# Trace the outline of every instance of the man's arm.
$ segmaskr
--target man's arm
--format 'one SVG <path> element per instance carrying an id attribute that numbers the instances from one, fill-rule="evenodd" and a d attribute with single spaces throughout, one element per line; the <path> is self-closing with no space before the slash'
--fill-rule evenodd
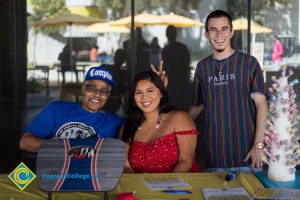
<path id="1" fill-rule="evenodd" d="M 39 138 L 35 136 L 30 133 L 24 133 L 20 140 L 20 149 L 26 151 L 33 152 L 37 152 L 39 148 L 44 141 L 44 139 Z"/>
<path id="2" fill-rule="evenodd" d="M 200 114 L 203 110 L 204 108 L 203 104 L 202 104 L 198 106 L 191 106 L 188 113 L 193 120 L 195 120 Z"/>
<path id="3" fill-rule="evenodd" d="M 261 94 L 257 93 L 259 94 L 254 95 L 253 99 L 255 103 L 257 111 L 256 122 L 256 134 L 254 144 L 255 144 L 258 142 L 263 142 L 264 136 L 264 132 L 266 124 L 267 112 L 268 109 L 266 100 L 265 95 Z"/>
<path id="4" fill-rule="evenodd" d="M 263 152 L 263 148 L 260 149 L 255 146 L 259 142 L 263 142 L 265 126 L 266 124 L 267 104 L 266 100 L 265 95 L 258 93 L 257 93 L 253 95 L 253 99 L 257 110 L 256 123 L 256 133 L 254 142 L 253 146 L 249 152 L 244 160 L 245 161 L 247 161 L 251 156 L 252 164 L 252 168 L 258 167 L 262 167 L 263 166 L 263 162 L 261 159 L 261 155 Z"/>

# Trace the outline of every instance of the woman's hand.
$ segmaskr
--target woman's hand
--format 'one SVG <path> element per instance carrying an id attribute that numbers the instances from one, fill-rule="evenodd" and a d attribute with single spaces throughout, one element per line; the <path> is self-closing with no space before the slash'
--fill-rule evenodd
<path id="1" fill-rule="evenodd" d="M 160 77 L 163 82 L 165 87 L 167 88 L 168 82 L 168 78 L 165 71 L 163 69 L 163 61 L 161 61 L 158 70 L 156 69 L 154 65 L 150 64 L 152 65 L 150 66 L 153 72 L 154 72 Z"/>
<path id="2" fill-rule="evenodd" d="M 259 149 L 254 146 L 248 153 L 245 159 L 244 160 L 244 161 L 248 161 L 251 157 L 252 163 L 251 165 L 252 169 L 257 168 L 262 168 L 264 164 L 263 160 L 261 158 L 263 153 L 263 149 Z"/>

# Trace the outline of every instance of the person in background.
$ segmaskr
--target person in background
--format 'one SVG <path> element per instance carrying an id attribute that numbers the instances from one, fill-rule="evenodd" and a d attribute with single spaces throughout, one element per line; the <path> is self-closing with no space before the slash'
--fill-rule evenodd
<path id="1" fill-rule="evenodd" d="M 280 66 L 282 59 L 282 55 L 284 51 L 284 49 L 283 45 L 279 39 L 278 36 L 275 35 L 271 38 L 273 38 L 273 42 L 274 44 L 272 54 L 272 62 L 275 68 L 278 69 L 280 68 Z"/>
<path id="2" fill-rule="evenodd" d="M 150 46 L 144 38 L 143 36 L 142 29 L 139 27 L 137 27 L 135 31 L 135 46 L 136 50 L 135 57 L 134 56 L 135 61 L 133 62 L 131 60 L 131 50 L 130 52 L 131 46 L 131 40 L 129 39 L 123 42 L 123 48 L 126 52 L 126 65 L 130 67 L 131 67 L 133 63 L 135 63 L 136 68 L 135 69 L 131 68 L 131 72 L 132 70 L 134 73 L 138 72 L 143 71 L 149 68 L 150 64 Z"/>
<path id="3" fill-rule="evenodd" d="M 21 138 L 20 143 L 20 149 L 31 152 L 37 152 L 44 140 L 52 138 L 83 138 L 100 137 L 104 138 L 109 137 L 117 137 L 120 127 L 124 124 L 124 119 L 116 115 L 101 110 L 108 100 L 112 89 L 116 84 L 110 71 L 103 67 L 91 67 L 85 77 L 85 81 L 82 87 L 83 98 L 82 102 L 68 102 L 58 101 L 50 103 L 29 125 L 25 130 L 25 132 Z"/>
<path id="4" fill-rule="evenodd" d="M 230 41 L 234 34 L 232 27 L 232 18 L 228 13 L 222 10 L 215 10 L 207 16 L 205 26 L 205 35 L 212 47 L 212 54 L 200 61 L 197 65 L 194 77 L 194 94 L 192 107 L 190 109 L 189 114 L 194 120 L 204 109 L 205 115 L 205 122 L 206 128 L 204 137 L 204 141 L 206 152 L 206 162 L 208 171 L 248 171 L 255 168 L 259 168 L 263 166 L 261 155 L 263 152 L 263 141 L 266 119 L 267 107 L 262 69 L 257 61 L 253 56 L 237 51 L 231 47 Z M 250 159 L 252 163 L 250 168 Z"/>
<path id="5" fill-rule="evenodd" d="M 121 84 L 116 85 L 110 96 L 110 101 L 105 105 L 104 109 L 107 111 L 114 113 L 118 112 L 118 115 L 123 116 L 125 115 L 123 109 L 126 105 L 125 104 L 125 93 L 126 93 L 129 86 L 128 70 L 126 65 L 125 64 L 126 58 L 126 54 L 125 50 L 121 49 L 117 49 L 114 56 L 114 63 L 112 64 L 102 64 L 101 66 L 108 68 L 113 74 L 113 75 L 117 81 L 121 83 Z"/>
<path id="6" fill-rule="evenodd" d="M 168 104 L 168 95 L 164 84 L 160 76 L 152 71 L 142 71 L 134 77 L 130 91 L 128 114 L 129 119 L 121 132 L 120 137 L 126 143 L 127 157 L 125 168 L 125 172 L 150 173 L 159 173 L 201 171 L 201 167 L 195 162 L 194 157 L 198 131 L 195 130 L 195 126 L 192 120 L 186 112 L 177 110 Z"/>
<path id="7" fill-rule="evenodd" d="M 166 30 L 166 35 L 168 39 L 168 44 L 163 48 L 162 53 L 163 66 L 166 71 L 168 75 L 169 83 L 167 90 L 170 98 L 170 103 L 180 109 L 187 110 L 189 106 L 187 99 L 186 93 L 185 93 L 189 79 L 190 73 L 190 54 L 186 45 L 177 41 L 176 42 L 177 34 L 177 29 L 173 26 L 168 26 Z"/>
<path id="8" fill-rule="evenodd" d="M 97 56 L 98 58 L 98 51 L 99 47 L 97 45 L 93 45 L 93 46 L 90 51 L 90 61 L 93 62 L 97 62 L 98 61 Z"/>
<path id="9" fill-rule="evenodd" d="M 59 55 L 58 60 L 60 60 L 60 67 L 62 74 L 63 79 L 62 83 L 64 84 L 66 81 L 65 76 L 65 72 L 70 71 L 75 73 L 76 79 L 77 84 L 78 82 L 78 72 L 76 68 L 76 62 L 75 57 L 72 52 L 69 44 L 66 44 L 62 51 Z"/>
<path id="10" fill-rule="evenodd" d="M 162 50 L 160 46 L 159 47 L 158 38 L 156 37 L 154 37 L 151 42 L 150 45 L 150 64 L 155 65 L 153 66 L 158 67 L 160 65 L 161 57 L 161 52 Z"/>
<path id="11" fill-rule="evenodd" d="M 139 27 L 137 27 L 135 32 L 136 40 L 136 64 L 137 72 L 143 71 L 149 68 L 150 64 L 150 54 L 149 52 L 150 46 L 143 36 L 142 29 Z"/>

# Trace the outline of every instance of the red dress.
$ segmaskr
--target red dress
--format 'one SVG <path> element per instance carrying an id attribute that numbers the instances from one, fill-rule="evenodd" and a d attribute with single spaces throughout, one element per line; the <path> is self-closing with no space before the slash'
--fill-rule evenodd
<path id="1" fill-rule="evenodd" d="M 152 141 L 148 143 L 144 143 L 140 141 L 134 141 L 130 144 L 130 148 L 128 154 L 128 160 L 130 165 L 134 171 L 138 173 L 169 173 L 173 171 L 179 160 L 179 150 L 177 142 L 176 135 L 180 135 L 199 134 L 195 129 L 190 131 L 173 132 L 163 136 Z M 199 172 L 203 169 L 194 161 L 192 168 L 189 172 Z"/>

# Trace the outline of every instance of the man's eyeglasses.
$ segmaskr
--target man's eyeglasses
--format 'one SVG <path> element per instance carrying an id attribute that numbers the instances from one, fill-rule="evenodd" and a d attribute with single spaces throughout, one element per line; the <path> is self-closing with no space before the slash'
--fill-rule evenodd
<path id="1" fill-rule="evenodd" d="M 85 90 L 90 93 L 96 94 L 98 91 L 100 95 L 103 96 L 108 96 L 110 94 L 110 90 L 106 88 L 101 88 L 99 89 L 93 85 L 85 85 Z"/>

